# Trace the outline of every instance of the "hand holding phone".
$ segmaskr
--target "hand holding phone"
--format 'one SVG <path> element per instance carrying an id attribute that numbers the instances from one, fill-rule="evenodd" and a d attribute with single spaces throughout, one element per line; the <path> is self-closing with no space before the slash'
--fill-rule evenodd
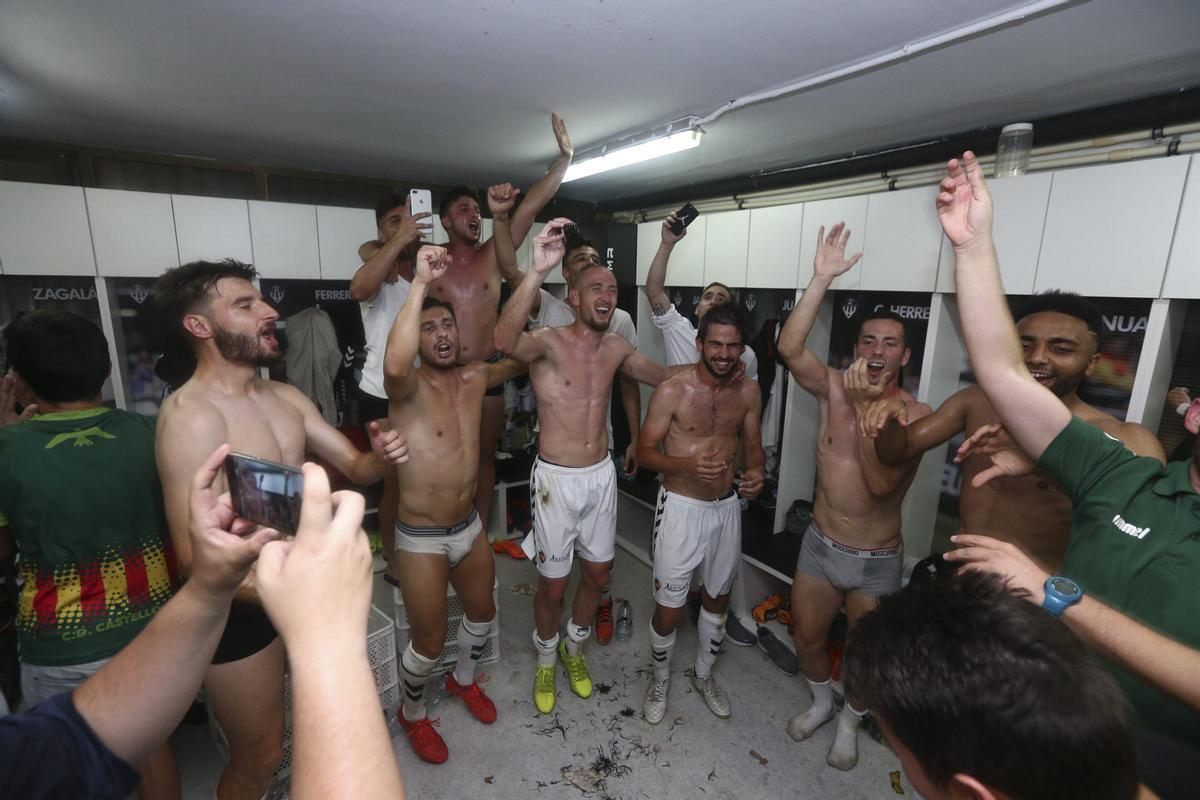
<path id="1" fill-rule="evenodd" d="M 299 527 L 300 511 L 303 494 L 303 476 L 300 470 L 286 465 L 237 453 L 229 453 L 225 459 L 225 469 L 233 511 L 239 516 L 293 536 Z"/>
<path id="2" fill-rule="evenodd" d="M 677 236 L 682 236 L 685 230 L 699 215 L 698 211 L 689 201 L 675 213 L 675 220 L 670 226 L 671 232 Z"/>
<path id="3" fill-rule="evenodd" d="M 409 196 L 410 200 L 409 207 L 410 215 L 415 217 L 418 213 L 426 213 L 430 215 L 416 222 L 421 233 L 420 241 L 432 244 L 433 236 L 432 216 L 433 212 L 431 191 L 427 189 L 412 189 Z"/>

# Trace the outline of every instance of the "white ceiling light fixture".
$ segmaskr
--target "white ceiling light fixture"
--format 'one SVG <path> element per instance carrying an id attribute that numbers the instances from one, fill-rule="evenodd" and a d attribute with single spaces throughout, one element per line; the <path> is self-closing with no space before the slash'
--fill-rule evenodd
<path id="1" fill-rule="evenodd" d="M 564 183 L 664 156 L 698 147 L 703 133 L 702 128 L 690 126 L 682 130 L 667 129 L 664 133 L 639 142 L 622 146 L 612 146 L 606 145 L 592 155 L 583 157 L 570 165 L 563 180 Z"/>

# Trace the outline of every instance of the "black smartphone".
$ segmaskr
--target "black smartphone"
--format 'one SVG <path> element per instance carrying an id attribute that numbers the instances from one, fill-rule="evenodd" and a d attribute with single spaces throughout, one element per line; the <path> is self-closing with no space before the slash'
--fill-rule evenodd
<path id="1" fill-rule="evenodd" d="M 237 515 L 287 534 L 295 534 L 298 529 L 303 492 L 303 475 L 299 469 L 286 465 L 237 453 L 230 453 L 224 461 L 232 508 Z"/>
<path id="2" fill-rule="evenodd" d="M 676 219 L 670 226 L 671 231 L 676 235 L 681 235 L 684 231 L 699 215 L 698 211 L 689 201 L 675 213 Z"/>
<path id="3" fill-rule="evenodd" d="M 562 229 L 564 238 L 564 243 L 567 250 L 571 250 L 586 239 L 573 221 L 563 225 Z"/>

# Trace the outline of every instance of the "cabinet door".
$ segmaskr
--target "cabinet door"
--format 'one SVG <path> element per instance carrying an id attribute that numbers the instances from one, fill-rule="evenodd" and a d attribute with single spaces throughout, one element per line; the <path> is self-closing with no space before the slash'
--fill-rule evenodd
<path id="1" fill-rule="evenodd" d="M 717 281 L 734 288 L 747 286 L 747 260 L 750 218 L 750 210 L 714 214 L 707 216 L 704 255 L 704 272 L 703 281 L 705 285 Z M 692 232 L 689 228 L 689 238 Z"/>
<path id="2" fill-rule="evenodd" d="M 852 254 L 863 251 L 867 222 L 868 196 L 849 197 L 807 202 L 804 209 L 799 267 L 796 285 L 802 289 L 808 285 L 813 275 L 813 262 L 817 249 L 817 237 L 821 226 L 825 227 L 826 233 L 840 221 L 845 222 L 852 234 L 847 246 L 847 253 Z M 850 270 L 835 280 L 830 288 L 834 290 L 851 290 L 859 288 L 862 266 L 861 261 Z"/>
<path id="3" fill-rule="evenodd" d="M 0 182 L 0 267 L 6 275 L 96 275 L 96 267 L 83 188 L 19 182 Z"/>
<path id="4" fill-rule="evenodd" d="M 230 257 L 250 264 L 253 260 L 249 221 L 248 201 L 186 195 L 172 195 L 180 262 L 185 264 L 197 260 L 218 261 Z"/>
<path id="5" fill-rule="evenodd" d="M 933 291 L 936 281 L 942 233 L 935 209 L 936 187 L 920 187 L 912 189 L 868 195 L 867 226 L 863 242 L 862 271 L 859 288 L 866 290 L 909 291 Z"/>
<path id="6" fill-rule="evenodd" d="M 171 195 L 161 193 L 85 188 L 85 193 L 97 267 L 100 275 L 119 277 L 157 277 L 165 270 L 180 264 Z"/>
<path id="7" fill-rule="evenodd" d="M 316 206 L 317 226 L 319 238 L 320 274 L 323 280 L 350 280 L 361 264 L 357 253 L 359 245 L 378 236 L 373 210 L 325 206 Z"/>
<path id="8" fill-rule="evenodd" d="M 1034 290 L 1063 289 L 1101 297 L 1157 297 L 1161 289 L 1188 166 L 1186 159 L 1164 158 L 1131 163 L 1102 165 L 1055 172 Z"/>
<path id="9" fill-rule="evenodd" d="M 1170 298 L 1200 298 L 1200 159 L 1193 155 L 1176 227 L 1163 287 L 1162 296 Z"/>
<path id="10" fill-rule="evenodd" d="M 993 236 L 997 250 L 1003 284 L 1008 294 L 1029 294 L 1033 292 L 1053 176 L 1051 172 L 994 180 L 989 183 L 994 209 Z M 943 234 L 936 291 L 947 293 L 955 292 L 954 272 L 955 264 L 953 247 Z"/>
<path id="11" fill-rule="evenodd" d="M 274 278 L 318 279 L 320 275 L 320 261 L 317 230 L 316 211 L 314 206 L 288 203 L 257 201 L 251 200 L 249 204 L 251 234 L 256 268 L 262 276 Z"/>
<path id="12" fill-rule="evenodd" d="M 701 215 L 688 227 L 686 236 L 675 245 L 668 264 L 666 285 L 695 286 L 705 286 L 705 236 L 707 217 Z M 644 286 L 651 262 L 661 242 L 661 221 L 638 224 L 638 247 L 637 280 L 639 286 Z"/>
<path id="13" fill-rule="evenodd" d="M 752 209 L 750 213 L 746 286 L 756 288 L 796 288 L 799 269 L 805 205 L 801 203 L 773 207 Z"/>

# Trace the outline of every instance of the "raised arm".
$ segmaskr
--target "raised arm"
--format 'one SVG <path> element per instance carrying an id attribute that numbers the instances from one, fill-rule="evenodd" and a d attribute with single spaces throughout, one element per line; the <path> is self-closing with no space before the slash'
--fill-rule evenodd
<path id="1" fill-rule="evenodd" d="M 669 227 L 677 220 L 674 212 L 664 220 L 661 231 L 661 242 L 651 263 L 643 290 L 647 297 L 655 316 L 660 316 L 666 313 L 671 304 L 665 290 L 666 275 L 669 258 L 675 246 L 687 233 L 686 228 L 678 236 Z"/>
<path id="2" fill-rule="evenodd" d="M 866 411 L 865 418 L 860 417 L 860 421 L 865 423 L 866 435 L 873 436 L 875 453 L 881 463 L 894 466 L 902 465 L 945 442 L 966 429 L 969 392 L 978 392 L 978 388 L 970 387 L 951 396 L 934 412 L 915 421 L 908 420 L 906 404 L 900 398 L 890 398 L 877 401 Z"/>
<path id="3" fill-rule="evenodd" d="M 539 338 L 526 334 L 523 330 L 541 286 L 551 269 L 560 262 L 565 252 L 563 226 L 570 221 L 561 217 L 546 224 L 541 233 L 535 237 L 534 260 L 530 273 L 523 281 L 505 305 L 494 333 L 494 344 L 497 350 L 529 364 L 543 353 Z"/>
<path id="4" fill-rule="evenodd" d="M 214 486 L 229 448 L 224 444 L 206 458 L 198 472 L 183 485 L 193 569 L 188 580 L 133 641 L 74 692 L 73 701 L 79 713 L 109 750 L 132 764 L 142 762 L 166 741 L 194 700 L 222 634 L 234 593 L 265 544 L 280 534 L 265 528 L 248 535 L 254 524 L 234 517 L 227 494 L 219 496 Z"/>
<path id="5" fill-rule="evenodd" d="M 888 495 L 907 483 L 916 466 L 916 461 L 911 459 L 899 465 L 884 464 L 878 457 L 874 443 L 864 430 L 864 421 L 875 403 L 882 401 L 894 406 L 897 402 L 904 405 L 904 411 L 900 416 L 907 420 L 911 412 L 914 418 L 928 414 L 928 407 L 923 404 L 910 404 L 898 393 L 886 398 L 882 396 L 891 379 L 890 374 L 884 373 L 876 384 L 870 384 L 867 372 L 867 360 L 860 358 L 851 364 L 842 375 L 844 390 L 853 407 L 860 430 L 859 445 L 859 459 L 862 476 L 869 492 L 876 497 Z"/>
<path id="6" fill-rule="evenodd" d="M 502 277 L 514 291 L 519 288 L 526 275 L 519 265 L 511 228 L 511 214 L 516 198 L 521 191 L 506 183 L 488 187 L 487 202 L 494 223 L 492 240 L 495 244 L 495 255 L 498 269 Z M 539 310 L 541 303 L 540 293 L 535 298 L 532 309 L 534 314 Z"/>
<path id="7" fill-rule="evenodd" d="M 559 156 L 549 169 L 545 176 L 529 189 L 524 200 L 512 214 L 511 237 L 515 246 L 519 246 L 534 225 L 536 217 L 555 195 L 559 188 L 573 157 L 574 149 L 564 121 L 552 113 L 552 127 L 559 150 Z"/>
<path id="8" fill-rule="evenodd" d="M 936 203 L 940 222 L 955 251 L 957 296 L 963 333 L 971 363 L 979 384 L 1006 427 L 1022 450 L 1036 460 L 1046 448 L 1070 422 L 1071 414 L 1055 395 L 1032 378 L 1024 364 L 1023 350 L 1005 298 L 991 232 L 993 214 L 991 199 L 975 154 L 966 152 L 962 161 L 952 160 L 948 163 L 948 176 L 942 181 Z"/>
<path id="9" fill-rule="evenodd" d="M 390 275 L 396 260 L 404 250 L 416 242 L 422 233 L 431 230 L 431 223 L 422 221 L 431 216 L 427 211 L 411 216 L 409 209 L 409 200 L 404 205 L 390 212 L 399 215 L 399 226 L 394 235 L 380 246 L 357 270 L 351 281 L 349 292 L 355 300 L 364 301 L 373 297 Z M 365 255 L 364 246 L 358 252 Z"/>
<path id="10" fill-rule="evenodd" d="M 790 314 L 779 336 L 778 351 L 797 383 L 812 394 L 819 397 L 828 397 L 830 369 L 805 345 L 819 312 L 820 306 L 833 280 L 851 268 L 861 257 L 861 252 L 846 260 L 845 251 L 850 235 L 843 222 L 838 222 L 826 238 L 824 225 L 819 228 L 817 252 L 814 261 L 814 275 L 796 307 Z"/>
<path id="11" fill-rule="evenodd" d="M 445 260 L 446 248 L 426 245 L 417 254 L 413 281 L 408 295 L 389 332 L 383 361 L 384 383 L 388 397 L 393 400 L 400 400 L 410 396 L 417 386 L 417 376 L 414 364 L 419 348 L 422 305 L 426 297 L 430 283 L 444 275 L 448 266 Z"/>

